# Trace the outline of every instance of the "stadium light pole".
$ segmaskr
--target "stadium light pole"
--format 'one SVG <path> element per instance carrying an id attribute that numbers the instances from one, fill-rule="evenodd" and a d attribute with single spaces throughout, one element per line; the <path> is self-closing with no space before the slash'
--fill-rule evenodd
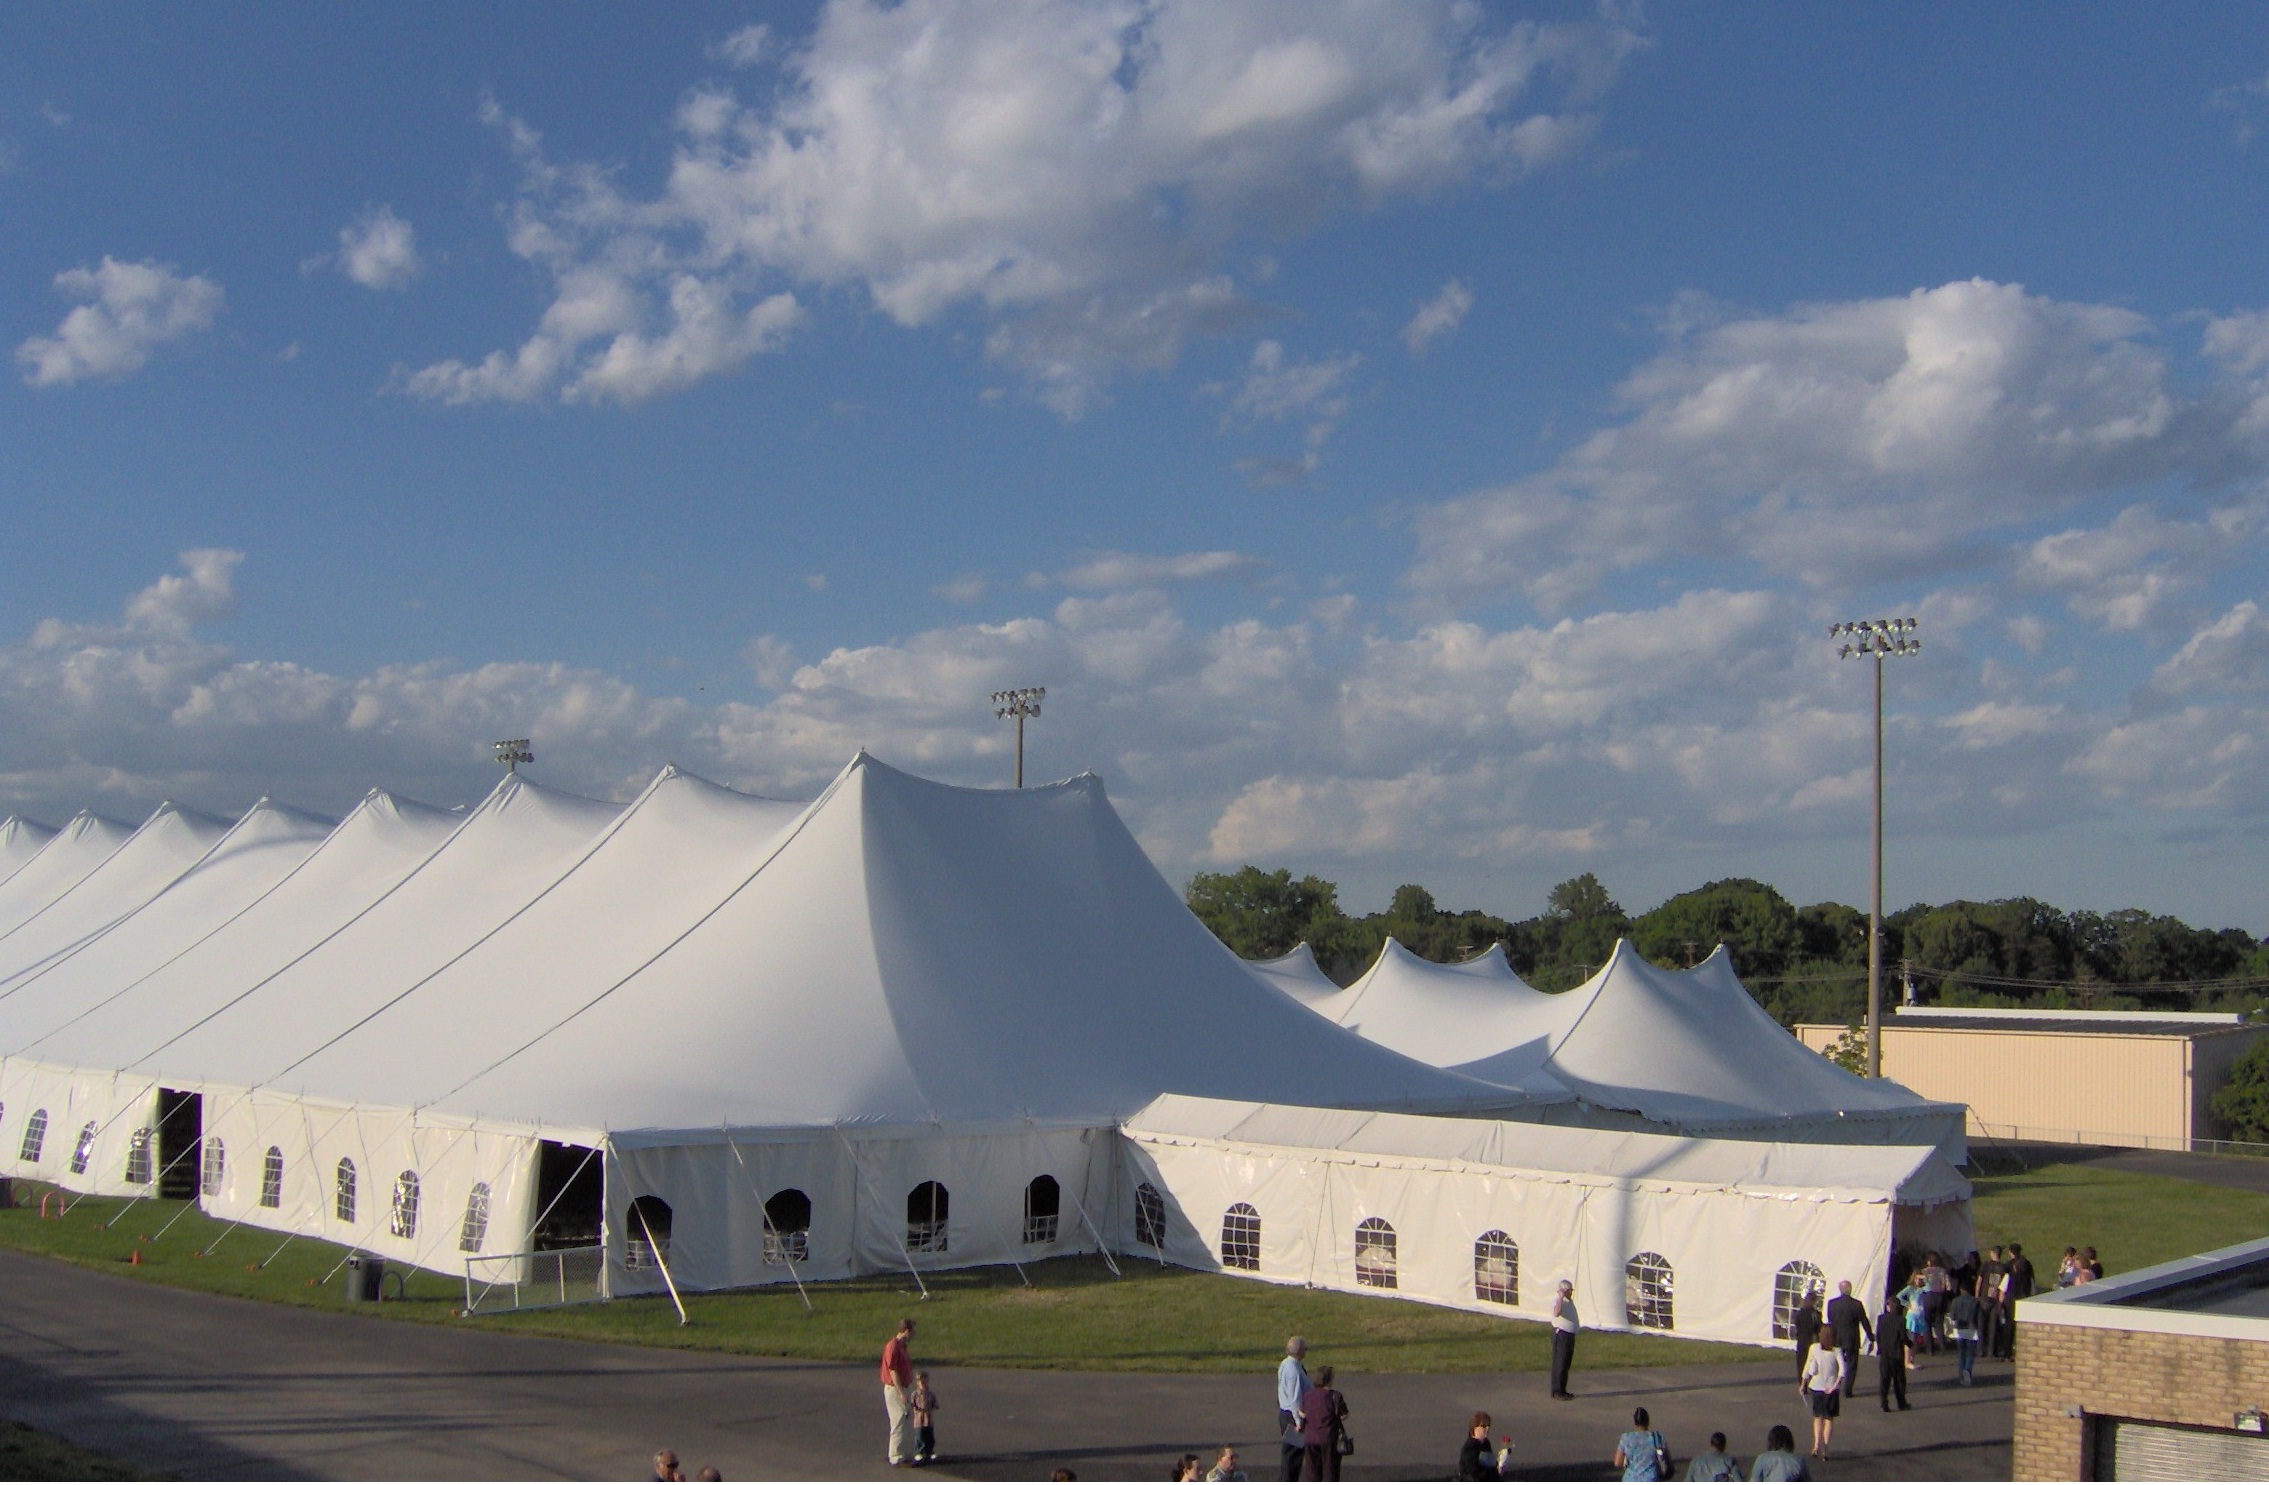
<path id="1" fill-rule="evenodd" d="M 1017 726 L 1015 777 L 1015 787 L 1022 789 L 1025 723 L 1028 717 L 1037 718 L 1041 713 L 1041 704 L 1046 692 L 1043 686 L 996 691 L 991 697 L 997 717 L 1003 719 L 1014 718 Z"/>
<path id="2" fill-rule="evenodd" d="M 1838 648 L 1839 658 L 1873 658 L 1874 664 L 1874 790 L 1871 841 L 1871 901 L 1869 926 L 1867 1076 L 1881 1078 L 1881 945 L 1884 801 L 1884 695 L 1883 662 L 1888 657 L 1918 654 L 1923 644 L 1914 636 L 1918 621 L 1910 617 L 1831 624 L 1829 637 L 1845 641 Z"/>
<path id="3" fill-rule="evenodd" d="M 535 761 L 528 738 L 498 740 L 493 745 L 495 759 L 507 767 L 508 774 L 516 774 L 518 764 Z"/>

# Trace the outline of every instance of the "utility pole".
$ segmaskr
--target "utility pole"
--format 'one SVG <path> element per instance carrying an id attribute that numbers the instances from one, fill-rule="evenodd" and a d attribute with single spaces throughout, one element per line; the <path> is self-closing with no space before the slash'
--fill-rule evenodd
<path id="1" fill-rule="evenodd" d="M 1868 1031 L 1867 1076 L 1881 1078 L 1881 946 L 1884 795 L 1884 689 L 1883 662 L 1887 657 L 1919 654 L 1922 642 L 1913 636 L 1918 621 L 1909 617 L 1831 624 L 1829 636 L 1846 640 L 1838 649 L 1839 658 L 1872 658 L 1874 662 L 1874 790 L 1871 841 L 1871 884 L 1868 971 Z"/>
<path id="2" fill-rule="evenodd" d="M 518 764 L 535 761 L 528 738 L 498 740 L 493 745 L 495 760 L 507 767 L 508 774 L 516 774 Z"/>
<path id="3" fill-rule="evenodd" d="M 1045 694 L 1044 686 L 997 691 L 991 697 L 997 717 L 1002 719 L 1015 718 L 1017 728 L 1016 743 L 1015 788 L 1023 788 L 1023 771 L 1025 720 L 1041 716 L 1041 704 Z"/>

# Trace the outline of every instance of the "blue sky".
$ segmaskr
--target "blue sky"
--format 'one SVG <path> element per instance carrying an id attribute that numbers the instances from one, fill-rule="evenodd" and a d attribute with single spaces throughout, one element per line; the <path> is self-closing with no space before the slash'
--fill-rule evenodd
<path id="1" fill-rule="evenodd" d="M 2269 621 L 2260 614 L 2268 443 L 2269 16 L 2243 7 L 2088 8 L 931 6 L 906 6 L 452 7 L 430 11 L 19 9 L 0 57 L 0 512 L 0 810 L 134 814 L 167 795 L 225 813 L 262 794 L 338 811 L 372 783 L 452 803 L 484 788 L 486 740 L 526 732 L 553 782 L 619 796 L 665 759 L 764 792 L 808 793 L 860 746 L 936 777 L 998 782 L 1009 766 L 986 692 L 1047 684 L 1032 772 L 1097 771 L 1169 876 L 1249 860 L 1328 872 L 1363 906 L 1415 878 L 1451 902 L 1532 913 L 1552 881 L 1593 868 L 1634 908 L 1716 875 L 1761 874 L 1801 901 L 1864 892 L 1866 684 L 1826 643 L 1829 619 L 1919 612 L 1927 649 L 1893 673 L 1892 899 L 2028 894 L 2268 928 L 2254 884 L 2269 783 Z"/>

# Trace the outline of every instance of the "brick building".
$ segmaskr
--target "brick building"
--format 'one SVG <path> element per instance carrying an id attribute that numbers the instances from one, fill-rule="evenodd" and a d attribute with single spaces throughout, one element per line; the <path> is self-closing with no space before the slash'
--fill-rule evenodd
<path id="1" fill-rule="evenodd" d="M 2269 1479 L 2269 1440 L 2263 1415 L 2269 1410 L 2269 1238 L 2023 1301 L 2017 1306 L 2018 1348 L 2012 1472 L 2016 1480 L 2152 1480 Z"/>

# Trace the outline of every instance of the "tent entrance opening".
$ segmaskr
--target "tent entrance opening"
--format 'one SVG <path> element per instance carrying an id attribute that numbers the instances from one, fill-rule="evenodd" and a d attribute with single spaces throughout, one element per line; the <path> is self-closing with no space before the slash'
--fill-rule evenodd
<path id="1" fill-rule="evenodd" d="M 197 1197 L 201 1172 L 202 1102 L 200 1093 L 160 1089 L 159 1098 L 158 1154 L 159 1196 L 169 1200 L 191 1200 Z"/>
<path id="2" fill-rule="evenodd" d="M 600 1242 L 604 1192 L 603 1160 L 596 1149 L 545 1141 L 541 1143 L 536 1210 L 540 1219 L 531 1237 L 535 1252 L 592 1246 Z"/>

